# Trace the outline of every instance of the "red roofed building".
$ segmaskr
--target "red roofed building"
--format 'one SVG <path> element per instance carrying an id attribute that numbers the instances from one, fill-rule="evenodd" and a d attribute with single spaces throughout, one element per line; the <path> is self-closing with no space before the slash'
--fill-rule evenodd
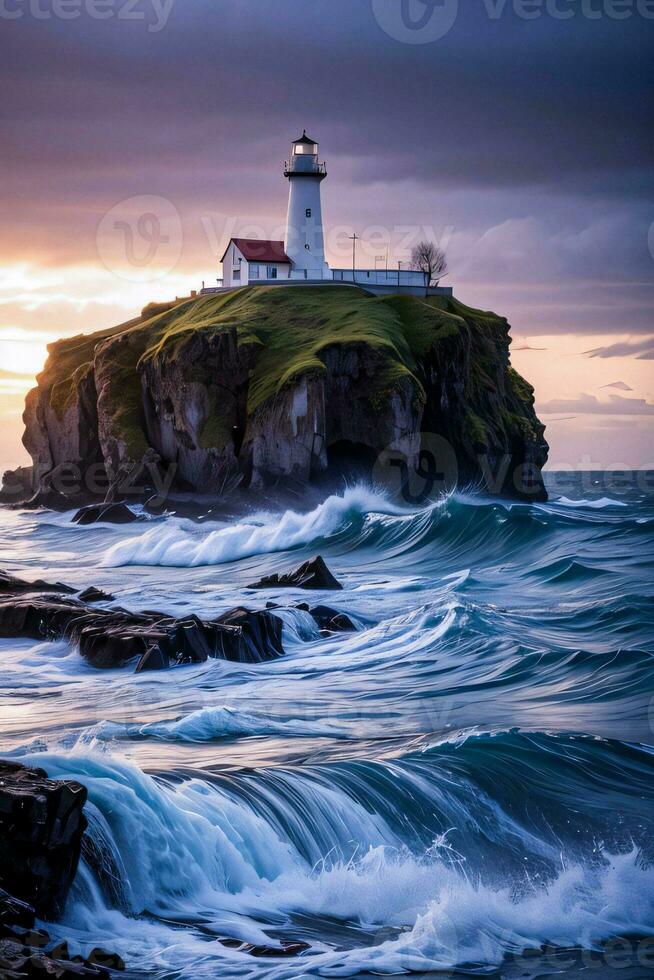
<path id="1" fill-rule="evenodd" d="M 224 286 L 228 287 L 244 285 L 261 280 L 288 279 L 290 275 L 291 262 L 286 254 L 283 241 L 277 241 L 237 238 L 232 237 L 222 258 Z"/>

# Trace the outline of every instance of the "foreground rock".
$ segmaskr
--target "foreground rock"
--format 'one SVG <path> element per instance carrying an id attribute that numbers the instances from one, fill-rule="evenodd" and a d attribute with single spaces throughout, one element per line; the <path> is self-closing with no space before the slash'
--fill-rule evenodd
<path id="1" fill-rule="evenodd" d="M 100 980 L 109 980 L 109 970 L 125 970 L 121 957 L 97 947 L 86 958 L 71 955 L 66 942 L 53 943 L 47 931 L 36 927 L 37 907 L 40 916 L 53 916 L 62 910 L 79 858 L 81 837 L 86 824 L 82 811 L 86 792 L 78 783 L 50 781 L 43 771 L 0 760 L 0 819 L 3 823 L 0 850 L 0 881 L 30 899 L 24 902 L 0 886 L 0 980 L 53 977 L 62 980 L 74 980 L 79 977 Z M 63 798 L 73 803 L 66 814 L 61 808 Z M 61 852 L 65 852 L 65 875 L 61 874 Z M 53 848 L 58 856 L 52 860 Z"/>
<path id="2" fill-rule="evenodd" d="M 269 603 L 266 609 L 257 612 L 240 606 L 208 621 L 192 615 L 182 620 L 153 611 L 136 613 L 120 608 L 97 608 L 90 604 L 113 599 L 111 595 L 91 586 L 76 598 L 69 595 L 74 591 L 63 584 L 38 581 L 29 583 L 0 571 L 0 638 L 24 638 L 38 640 L 67 639 L 78 645 L 81 655 L 97 669 L 121 668 L 132 662 L 137 673 L 205 662 L 211 658 L 243 663 L 258 663 L 284 656 L 281 618 L 272 612 L 276 605 Z M 341 589 L 323 561 L 320 557 L 307 562 L 294 572 L 264 580 L 256 588 L 288 586 L 310 589 Z M 311 607 L 307 604 L 299 607 L 310 613 L 324 634 L 357 630 L 356 626 L 346 614 L 325 605 Z"/>
<path id="3" fill-rule="evenodd" d="M 10 575 L 4 571 L 0 571 L 0 595 L 16 595 L 30 593 L 47 593 L 72 594 L 75 590 L 61 583 L 49 583 L 42 580 L 37 580 L 29 582 Z"/>
<path id="4" fill-rule="evenodd" d="M 309 590 L 342 590 L 342 586 L 332 574 L 321 555 L 306 561 L 295 570 L 285 573 L 275 573 L 262 579 L 256 583 L 249 585 L 248 588 L 256 589 L 277 588 L 297 588 Z"/>
<path id="5" fill-rule="evenodd" d="M 180 620 L 155 612 L 133 613 L 123 609 L 98 609 L 65 595 L 52 596 L 25 591 L 19 579 L 17 592 L 0 597 L 0 638 L 56 639 L 65 638 L 78 644 L 81 655 L 93 666 L 100 669 L 119 668 L 137 659 L 136 672 L 204 662 L 210 658 L 246 663 L 256 663 L 283 656 L 282 620 L 267 610 L 256 612 L 242 608 L 235 609 L 213 620 L 202 620 L 195 616 Z"/>
<path id="6" fill-rule="evenodd" d="M 351 618 L 346 614 L 325 605 L 319 605 L 314 607 L 310 607 L 306 606 L 306 609 L 314 619 L 322 632 L 326 634 L 348 632 L 354 632 L 358 629 Z"/>
<path id="7" fill-rule="evenodd" d="M 0 762 L 0 886 L 20 901 L 29 902 L 41 917 L 52 918 L 60 914 L 77 868 L 82 837 L 87 824 L 82 810 L 87 796 L 85 788 L 73 781 L 51 781 L 42 769 L 27 768 L 15 762 Z"/>
<path id="8" fill-rule="evenodd" d="M 126 524 L 135 522 L 141 519 L 123 503 L 90 504 L 78 510 L 71 520 L 80 525 L 87 525 L 98 523 Z"/>
<path id="9" fill-rule="evenodd" d="M 90 603 L 105 601 L 112 601 L 114 596 L 99 589 L 93 586 L 91 586 L 78 594 L 79 601 Z"/>
<path id="10" fill-rule="evenodd" d="M 101 966 L 96 966 L 91 958 L 71 957 L 65 942 L 49 949 L 31 945 L 27 939 L 23 939 L 19 936 L 15 939 L 0 940 L 0 980 L 44 980 L 49 977 L 58 980 L 78 980 L 83 977 L 92 980 L 109 980 L 111 974 Z M 46 948 L 50 943 L 48 933 L 44 934 Z"/>

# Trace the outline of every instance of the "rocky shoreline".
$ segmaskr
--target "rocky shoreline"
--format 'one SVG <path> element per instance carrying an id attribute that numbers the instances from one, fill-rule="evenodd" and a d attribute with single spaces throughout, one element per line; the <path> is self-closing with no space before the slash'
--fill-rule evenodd
<path id="1" fill-rule="evenodd" d="M 53 944 L 45 930 L 36 927 L 36 919 L 55 920 L 61 915 L 78 866 L 83 836 L 88 824 L 83 812 L 87 796 L 86 789 L 75 781 L 51 781 L 43 769 L 26 767 L 16 761 L 0 761 L 0 980 L 51 976 L 60 980 L 72 980 L 79 977 L 100 980 L 110 977 L 109 970 L 125 969 L 121 958 L 98 947 L 86 957 L 71 956 L 66 942 Z"/>
<path id="2" fill-rule="evenodd" d="M 466 306 L 453 298 L 371 297 L 356 288 L 239 289 L 226 297 L 196 297 L 160 311 L 148 306 L 130 323 L 50 344 L 47 364 L 26 399 L 24 443 L 33 463 L 6 474 L 0 500 L 64 510 L 89 501 L 164 501 L 173 493 L 210 494 L 220 500 L 267 492 L 276 497 L 290 486 L 342 485 L 342 479 L 386 480 L 408 500 L 430 496 L 439 480 L 448 488 L 474 486 L 491 493 L 540 500 L 547 498 L 540 471 L 548 456 L 544 428 L 534 412 L 533 388 L 511 367 L 509 325 L 503 317 Z"/>
<path id="3" fill-rule="evenodd" d="M 45 930 L 37 927 L 37 920 L 55 921 L 61 916 L 78 867 L 87 823 L 84 811 L 88 791 L 79 782 L 50 780 L 44 770 L 0 759 L 0 980 L 29 980 L 33 978 L 108 980 L 112 972 L 125 970 L 121 957 L 97 946 L 85 957 L 71 955 L 66 942 L 53 943 Z M 113 598 L 90 586 L 79 593 L 63 583 L 38 580 L 29 582 L 0 571 L 0 638 L 69 639 L 88 663 L 100 670 L 133 666 L 136 672 L 176 668 L 217 658 L 253 664 L 283 656 L 282 620 L 274 611 L 278 604 L 268 601 L 264 610 L 234 609 L 210 621 L 193 616 L 180 620 L 155 612 L 136 613 L 117 607 L 97 606 Z M 309 590 L 341 587 L 319 555 L 274 581 L 263 580 L 256 588 L 292 586 Z M 357 629 L 349 616 L 326 605 L 299 603 L 296 607 L 311 615 L 323 636 Z M 227 937 L 216 941 L 254 957 L 293 957 L 308 948 L 303 942 L 282 942 L 277 946 L 254 946 Z"/>
<path id="4" fill-rule="evenodd" d="M 259 663 L 283 656 L 282 619 L 273 612 L 275 604 L 269 602 L 266 609 L 256 611 L 240 606 L 209 620 L 192 615 L 180 620 L 156 611 L 132 612 L 120 607 L 104 608 L 97 605 L 112 598 L 91 586 L 74 597 L 73 590 L 61 583 L 27 582 L 0 571 L 0 638 L 26 638 L 36 640 L 68 639 L 90 665 L 99 669 L 113 669 L 134 665 L 135 673 L 167 669 L 219 659 L 242 663 Z M 264 579 L 251 588 L 290 587 L 321 590 L 342 588 L 318 555 L 286 575 Z M 322 631 L 336 632 L 355 628 L 348 617 L 331 607 L 317 606 L 314 611 L 307 603 L 306 608 Z"/>

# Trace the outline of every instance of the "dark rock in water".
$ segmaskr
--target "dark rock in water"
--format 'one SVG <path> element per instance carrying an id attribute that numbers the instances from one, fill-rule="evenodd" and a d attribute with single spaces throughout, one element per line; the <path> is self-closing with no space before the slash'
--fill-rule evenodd
<path id="1" fill-rule="evenodd" d="M 87 525 L 100 522 L 116 524 L 128 524 L 142 519 L 123 503 L 107 503 L 103 504 L 94 504 L 86 506 L 77 511 L 71 520 L 80 525 Z"/>
<path id="2" fill-rule="evenodd" d="M 110 609 L 94 608 L 75 599 L 59 596 L 49 598 L 35 594 L 24 595 L 19 593 L 0 598 L 0 638 L 67 639 L 78 643 L 80 654 L 93 666 L 103 669 L 119 668 L 138 658 L 137 672 L 206 661 L 214 658 L 246 663 L 255 663 L 276 658 L 284 654 L 282 642 L 282 621 L 268 610 L 256 612 L 241 608 L 229 612 L 212 621 L 205 621 L 194 616 L 179 621 L 158 612 L 133 613 L 121 608 Z"/>
<path id="3" fill-rule="evenodd" d="M 33 594 L 19 596 L 8 596 L 0 599 L 0 637 L 5 638 L 55 639 L 63 636 L 69 626 L 76 620 L 93 611 L 73 600 L 58 596 L 49 599 Z"/>
<path id="4" fill-rule="evenodd" d="M 203 663 L 213 655 L 214 647 L 212 629 L 194 616 L 187 620 L 176 622 L 171 631 L 159 641 L 158 648 L 164 655 L 175 658 L 178 664 Z"/>
<path id="5" fill-rule="evenodd" d="M 50 956 L 55 959 L 59 959 L 70 960 L 70 952 L 67 941 L 64 940 L 60 942 L 49 951 Z"/>
<path id="6" fill-rule="evenodd" d="M 0 886 L 21 902 L 29 903 L 40 917 L 55 917 L 61 912 L 77 868 L 86 820 L 82 812 L 87 795 L 85 787 L 73 781 L 51 781 L 42 769 L 27 768 L 17 763 L 2 761 L 0 765 Z M 26 910 L 18 908 L 18 917 L 29 928 L 33 925 Z"/>
<path id="7" fill-rule="evenodd" d="M 167 503 L 166 499 L 158 494 L 156 494 L 149 497 L 144 501 L 143 508 L 144 511 L 153 516 L 160 516 L 164 514 L 167 508 Z"/>
<path id="8" fill-rule="evenodd" d="M 321 630 L 334 633 L 341 632 L 354 632 L 358 629 L 348 615 L 325 605 L 320 605 L 309 609 L 311 615 L 317 623 Z"/>
<path id="9" fill-rule="evenodd" d="M 48 976 L 60 980 L 85 980 L 110 980 L 110 973 L 103 967 L 92 963 L 80 957 L 68 958 L 67 946 L 65 942 L 48 953 L 38 947 L 31 946 L 19 938 L 0 940 L 0 980 L 14 980 L 45 980 Z"/>
<path id="10" fill-rule="evenodd" d="M 87 963 L 104 967 L 111 970 L 121 971 L 125 971 L 125 963 L 118 954 L 109 952 L 100 947 L 95 947 L 89 954 L 87 958 Z"/>
<path id="11" fill-rule="evenodd" d="M 78 594 L 78 599 L 82 602 L 91 603 L 103 601 L 112 601 L 114 596 L 92 586 Z"/>
<path id="12" fill-rule="evenodd" d="M 247 952 L 254 957 L 265 958 L 292 957 L 296 956 L 304 952 L 310 948 L 309 944 L 299 941 L 282 941 L 279 947 L 265 946 L 252 946 L 248 947 Z"/>
<path id="13" fill-rule="evenodd" d="M 342 590 L 342 586 L 332 574 L 321 556 L 318 556 L 308 560 L 293 571 L 285 573 L 277 573 L 264 577 L 258 582 L 247 587 L 255 589 L 288 587 L 312 590 Z"/>
<path id="14" fill-rule="evenodd" d="M 118 614 L 118 618 L 114 625 L 110 619 L 100 621 L 95 625 L 85 626 L 79 631 L 74 624 L 64 633 L 72 639 L 77 639 L 81 655 L 92 665 L 100 669 L 112 669 L 119 668 L 129 661 L 144 654 L 150 647 L 164 636 L 163 632 L 154 632 L 147 624 L 144 628 L 139 624 L 130 625 L 129 618 L 125 619 L 124 614 Z"/>
<path id="15" fill-rule="evenodd" d="M 278 946 L 259 945 L 255 945 L 235 939 L 226 938 L 219 940 L 221 945 L 258 958 L 280 958 L 296 956 L 311 948 L 307 943 L 300 941 L 292 941 L 282 940 Z"/>
<path id="16" fill-rule="evenodd" d="M 7 470 L 3 475 L 0 491 L 0 503 L 17 505 L 28 500 L 33 496 L 35 488 L 34 483 L 34 472 L 33 465 L 20 466 L 13 470 Z"/>
<path id="17" fill-rule="evenodd" d="M 224 659 L 253 663 L 283 655 L 284 651 L 282 643 L 282 620 L 268 611 L 252 611 L 242 606 L 219 616 L 216 622 L 222 626 L 231 628 L 231 633 L 220 633 Z M 261 651 L 268 651 L 268 655 L 264 657 Z"/>
<path id="18" fill-rule="evenodd" d="M 33 494 L 21 506 L 32 509 L 43 507 L 58 511 L 66 511 L 98 500 L 97 495 L 79 487 L 81 472 L 76 462 L 68 461 L 60 464 L 41 476 Z M 26 404 L 30 401 L 28 393 Z"/>
<path id="19" fill-rule="evenodd" d="M 134 672 L 139 673 L 160 670 L 166 670 L 170 668 L 171 664 L 170 658 L 167 653 L 163 652 L 158 644 L 147 650 L 140 658 Z"/>
<path id="20" fill-rule="evenodd" d="M 86 821 L 83 812 L 87 791 L 77 782 L 49 780 L 43 770 L 0 760 L 0 881 L 11 893 L 0 887 L 0 980 L 54 977 L 63 980 L 86 978 L 90 980 L 109 980 L 109 970 L 123 970 L 126 966 L 119 955 L 97 948 L 86 958 L 70 955 L 66 939 L 54 945 L 45 929 L 35 929 L 35 916 L 54 917 L 61 913 L 77 867 Z"/>
<path id="21" fill-rule="evenodd" d="M 28 582 L 10 575 L 4 571 L 0 571 L 0 595 L 16 595 L 20 594 L 45 592 L 52 593 L 72 594 L 75 590 L 61 583 L 48 583 L 42 580 L 37 580 L 33 582 Z"/>
<path id="22" fill-rule="evenodd" d="M 0 887 L 0 937 L 4 938 L 9 932 L 5 933 L 4 930 L 10 927 L 12 931 L 17 928 L 28 930 L 32 930 L 35 923 L 35 909 L 26 902 L 20 901 Z"/>

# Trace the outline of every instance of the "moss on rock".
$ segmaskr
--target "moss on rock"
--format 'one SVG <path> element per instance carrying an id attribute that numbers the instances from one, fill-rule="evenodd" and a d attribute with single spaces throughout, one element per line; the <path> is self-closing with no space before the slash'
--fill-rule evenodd
<path id="1" fill-rule="evenodd" d="M 533 412 L 533 389 L 509 364 L 509 328 L 505 318 L 466 306 L 452 297 L 372 296 L 352 286 L 244 287 L 168 304 L 148 304 L 141 316 L 110 329 L 53 343 L 47 363 L 37 382 L 41 393 L 61 421 L 83 378 L 93 371 L 97 388 L 100 440 L 105 456 L 138 459 L 152 446 L 144 407 L 148 386 L 157 388 L 161 376 L 179 378 L 180 400 L 187 386 L 200 386 L 202 413 L 193 422 L 195 451 L 221 451 L 233 444 L 237 456 L 251 420 L 273 406 L 306 379 L 316 389 L 334 368 L 334 351 L 352 351 L 355 362 L 361 351 L 367 351 L 367 369 L 350 390 L 353 401 L 371 415 L 387 410 L 396 394 L 425 431 L 439 432 L 464 453 L 464 472 L 474 473 L 480 448 L 496 453 L 506 450 L 542 461 L 547 457 L 542 426 Z M 229 377 L 216 378 L 199 350 L 213 352 L 230 349 L 244 371 L 235 390 L 229 391 Z"/>

